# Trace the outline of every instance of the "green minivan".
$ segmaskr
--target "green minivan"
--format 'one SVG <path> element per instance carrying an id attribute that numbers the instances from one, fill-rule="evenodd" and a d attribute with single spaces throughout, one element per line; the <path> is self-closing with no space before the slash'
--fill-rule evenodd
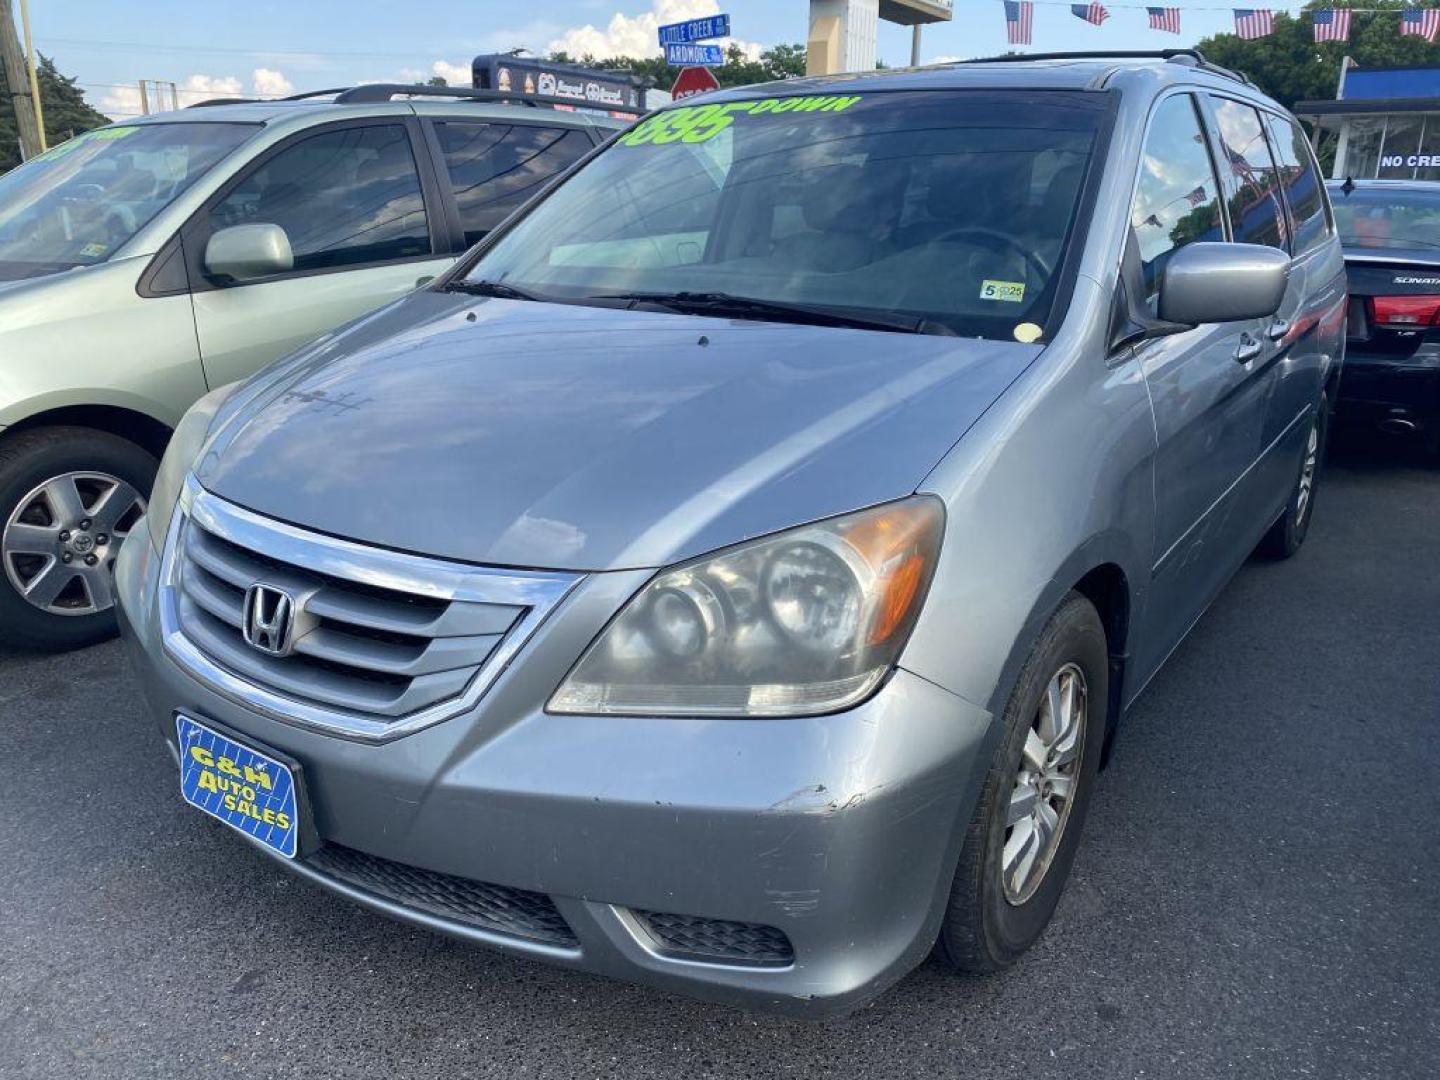
<path id="1" fill-rule="evenodd" d="M 113 632 L 111 566 L 144 502 L 171 431 L 189 405 L 210 389 L 244 378 L 277 357 L 424 284 L 626 121 L 610 116 L 538 106 L 507 93 L 386 84 L 277 101 L 211 104 L 112 125 L 74 137 L 0 179 L 0 643 L 51 650 L 88 644 Z"/>

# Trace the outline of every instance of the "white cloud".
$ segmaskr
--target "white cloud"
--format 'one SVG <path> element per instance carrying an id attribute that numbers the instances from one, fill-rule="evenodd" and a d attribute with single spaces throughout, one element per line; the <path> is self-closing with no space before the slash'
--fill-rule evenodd
<path id="1" fill-rule="evenodd" d="M 281 97 L 294 93 L 294 86 L 290 79 L 277 70 L 262 67 L 254 70 L 252 74 L 252 85 L 256 95 L 269 97 Z"/>
<path id="2" fill-rule="evenodd" d="M 203 101 L 215 98 L 246 96 L 247 90 L 238 76 L 195 73 L 177 84 L 178 105 L 182 108 Z M 100 102 L 99 110 L 114 119 L 141 114 L 143 110 L 138 86 L 112 87 Z M 250 95 L 269 98 L 282 97 L 294 92 L 294 85 L 290 78 L 278 70 L 262 67 L 252 71 Z M 148 103 L 151 113 L 171 109 L 172 103 L 168 85 L 156 86 L 152 83 L 148 89 Z"/>
<path id="3" fill-rule="evenodd" d="M 657 38 L 657 28 L 662 25 L 720 13 L 720 4 L 715 0 L 652 0 L 652 10 L 636 15 L 614 14 L 603 30 L 591 24 L 571 29 L 548 44 L 547 51 L 554 52 L 563 51 L 574 57 L 592 56 L 598 59 L 617 57 L 652 57 L 662 53 Z M 730 39 L 719 43 L 723 45 L 736 44 L 751 58 L 758 57 L 762 47 L 756 43 Z"/>
<path id="4" fill-rule="evenodd" d="M 179 87 L 179 99 L 182 107 L 196 102 L 219 97 L 227 97 L 242 96 L 244 91 L 242 80 L 234 76 L 216 76 L 201 74 L 191 74 Z"/>
<path id="5" fill-rule="evenodd" d="M 445 60 L 437 60 L 432 64 L 431 73 L 435 76 L 444 78 L 449 86 L 468 87 L 472 82 L 472 73 L 470 63 L 452 63 Z"/>

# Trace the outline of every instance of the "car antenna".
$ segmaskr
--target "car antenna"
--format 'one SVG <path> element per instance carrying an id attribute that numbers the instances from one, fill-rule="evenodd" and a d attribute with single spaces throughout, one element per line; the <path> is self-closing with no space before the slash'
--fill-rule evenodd
<path id="1" fill-rule="evenodd" d="M 1341 186 L 1341 190 L 1347 197 L 1352 194 L 1356 187 L 1353 177 L 1347 176 L 1344 182 Z"/>

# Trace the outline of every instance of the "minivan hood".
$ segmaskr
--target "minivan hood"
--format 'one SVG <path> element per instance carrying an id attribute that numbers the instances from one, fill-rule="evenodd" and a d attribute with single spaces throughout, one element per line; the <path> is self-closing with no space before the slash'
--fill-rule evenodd
<path id="1" fill-rule="evenodd" d="M 579 570 L 654 567 L 815 519 L 905 496 L 1041 350 L 1032 345 L 502 300 L 421 291 L 311 353 L 274 369 L 223 422 L 196 472 L 204 488 L 253 511 L 329 534 L 395 549 L 484 564 Z"/>

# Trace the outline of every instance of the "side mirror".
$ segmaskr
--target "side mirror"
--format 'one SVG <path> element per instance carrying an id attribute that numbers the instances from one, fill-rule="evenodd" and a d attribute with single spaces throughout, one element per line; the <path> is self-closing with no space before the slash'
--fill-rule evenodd
<path id="1" fill-rule="evenodd" d="M 204 265 L 207 275 L 235 281 L 245 281 L 290 271 L 295 264 L 289 238 L 282 227 L 271 223 L 257 223 L 228 227 L 215 232 L 210 238 L 205 248 Z"/>
<path id="2" fill-rule="evenodd" d="M 1263 318 L 1275 314 L 1284 297 L 1291 263 L 1290 257 L 1278 249 L 1246 244 L 1198 242 L 1183 247 L 1175 253 L 1164 270 L 1159 296 L 1159 317 L 1164 321 L 1188 326 Z"/>

